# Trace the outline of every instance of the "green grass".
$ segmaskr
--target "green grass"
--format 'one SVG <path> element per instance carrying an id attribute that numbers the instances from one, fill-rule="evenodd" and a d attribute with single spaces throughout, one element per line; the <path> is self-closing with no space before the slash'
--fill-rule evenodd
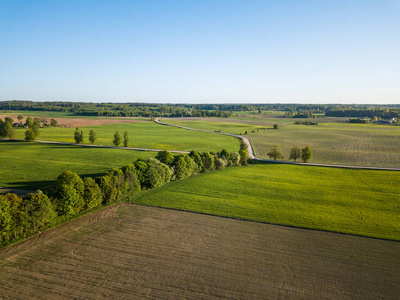
<path id="1" fill-rule="evenodd" d="M 256 156 L 263 158 L 268 158 L 267 154 L 273 144 L 278 144 L 284 156 L 284 160 L 288 160 L 291 148 L 296 145 L 301 147 L 310 146 L 313 151 L 313 157 L 312 162 L 318 163 L 341 164 L 363 166 L 392 167 L 400 167 L 400 126 L 395 126 L 368 124 L 330 123 L 320 123 L 316 126 L 295 125 L 293 119 L 287 119 L 277 118 L 275 123 L 280 124 L 280 129 L 276 130 L 271 129 L 274 122 L 257 120 L 245 122 L 243 120 L 221 119 L 208 121 L 204 119 L 189 121 L 182 121 L 163 119 L 164 121 L 189 127 L 213 131 L 218 130 L 229 133 L 239 134 L 247 130 L 249 139 L 253 146 Z M 257 131 L 257 128 L 266 128 L 270 129 Z"/>
<path id="2" fill-rule="evenodd" d="M 140 157 L 146 158 L 155 156 L 156 152 L 150 152 L 126 150 L 63 145 L 20 142 L 12 142 L 0 141 L 0 186 L 14 188 L 34 190 L 43 188 L 52 184 L 57 177 L 65 170 L 70 170 L 75 172 L 82 176 L 95 176 L 100 175 L 115 167 L 120 167 L 134 161 Z"/>
<path id="3" fill-rule="evenodd" d="M 134 203 L 196 212 L 275 224 L 322 230 L 396 240 L 400 240 L 400 172 L 342 169 L 305 166 L 281 165 L 270 165 L 254 165 L 247 167 L 236 167 L 195 176 L 186 180 L 172 183 L 161 188 L 145 192 L 132 199 Z"/>
<path id="4" fill-rule="evenodd" d="M 196 132 L 157 124 L 153 122 L 137 122 L 133 123 L 123 123 L 107 125 L 80 127 L 84 134 L 85 142 L 89 143 L 88 139 L 90 130 L 94 130 L 97 135 L 97 140 L 95 144 L 102 145 L 113 145 L 114 132 L 119 131 L 122 137 L 125 131 L 128 131 L 130 141 L 129 146 L 131 147 L 168 150 L 179 150 L 188 151 L 192 150 L 205 151 L 219 151 L 224 148 L 230 151 L 239 151 L 239 144 L 238 140 L 232 137 L 217 135 L 212 133 Z M 74 143 L 74 136 L 75 128 L 48 127 L 40 130 L 40 140 L 56 141 Z M 17 138 L 23 138 L 25 131 L 24 129 L 17 129 Z"/>

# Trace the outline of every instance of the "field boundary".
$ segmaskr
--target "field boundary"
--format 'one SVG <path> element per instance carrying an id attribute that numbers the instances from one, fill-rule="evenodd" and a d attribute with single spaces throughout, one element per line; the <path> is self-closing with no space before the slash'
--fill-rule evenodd
<path id="1" fill-rule="evenodd" d="M 327 167 L 337 168 L 358 169 L 377 170 L 396 171 L 400 171 L 400 168 L 378 167 L 367 166 L 345 165 L 328 164 L 318 163 L 308 163 L 285 161 L 275 160 L 271 160 L 260 158 L 255 156 L 252 144 L 248 138 L 242 135 L 239 135 L 214 131 L 205 130 L 192 128 L 184 126 L 162 122 L 157 118 L 154 120 L 157 124 L 176 127 L 188 130 L 200 131 L 205 132 L 218 134 L 230 136 L 237 138 L 241 140 L 246 144 L 248 149 L 249 159 L 254 161 L 256 163 L 268 163 L 302 165 L 308 166 Z"/>

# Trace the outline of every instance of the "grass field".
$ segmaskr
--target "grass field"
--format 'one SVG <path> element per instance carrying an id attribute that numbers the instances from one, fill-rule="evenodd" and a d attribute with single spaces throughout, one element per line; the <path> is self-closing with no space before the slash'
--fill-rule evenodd
<path id="1" fill-rule="evenodd" d="M 170 150 L 179 150 L 188 151 L 192 150 L 205 151 L 219 151 L 225 148 L 229 151 L 239 151 L 239 144 L 238 140 L 232 137 L 217 135 L 211 133 L 197 132 L 159 125 L 152 122 L 137 122 L 135 123 L 128 123 L 81 127 L 80 128 L 84 133 L 85 142 L 89 143 L 88 139 L 90 130 L 94 130 L 97 135 L 97 140 L 95 144 L 102 145 L 113 145 L 114 134 L 118 130 L 122 137 L 125 131 L 128 131 L 130 141 L 129 146 L 131 147 Z M 55 127 L 51 128 L 41 128 L 39 140 L 56 141 L 74 143 L 74 136 L 75 128 L 66 128 Z M 24 129 L 17 129 L 17 138 L 23 138 L 25 131 Z"/>
<path id="2" fill-rule="evenodd" d="M 256 156 L 263 158 L 268 158 L 267 154 L 270 150 L 271 146 L 275 144 L 279 145 L 284 156 L 284 160 L 288 160 L 291 148 L 296 145 L 301 147 L 310 146 L 313 151 L 313 157 L 312 162 L 320 163 L 384 167 L 400 167 L 400 126 L 392 126 L 369 124 L 325 123 L 321 123 L 317 126 L 295 125 L 293 119 L 276 119 L 276 123 L 280 125 L 280 130 L 271 129 L 274 122 L 259 120 L 244 121 L 231 119 L 227 120 L 206 120 L 205 118 L 192 121 L 182 121 L 163 119 L 163 121 L 184 126 L 212 131 L 219 130 L 223 132 L 238 134 L 248 131 L 248 137 L 252 144 Z M 259 128 L 270 128 L 264 131 Z"/>
<path id="3" fill-rule="evenodd" d="M 114 167 L 119 167 L 135 161 L 139 157 L 147 158 L 156 156 L 156 152 L 150 152 L 88 147 L 63 145 L 20 142 L 14 142 L 0 141 L 0 186 L 23 189 L 33 190 L 43 188 L 52 184 L 55 179 L 65 170 L 70 170 L 75 172 L 82 176 L 93 176 L 102 174 Z"/>
<path id="4" fill-rule="evenodd" d="M 305 166 L 277 165 L 254 165 L 247 167 L 236 167 L 210 173 L 198 175 L 187 180 L 172 183 L 159 189 L 144 192 L 132 199 L 133 203 L 164 207 L 276 224 L 353 234 L 387 239 L 400 240 L 400 205 L 399 201 L 400 191 L 400 173 L 392 171 L 380 171 L 341 169 Z"/>
<path id="5" fill-rule="evenodd" d="M 395 299 L 399 296 L 400 243 L 395 242 L 284 227 L 149 207 L 124 204 L 105 208 L 51 230 L 46 231 L 18 244 L 0 250 L 0 298 L 9 299 L 175 299 L 341 299 Z"/>

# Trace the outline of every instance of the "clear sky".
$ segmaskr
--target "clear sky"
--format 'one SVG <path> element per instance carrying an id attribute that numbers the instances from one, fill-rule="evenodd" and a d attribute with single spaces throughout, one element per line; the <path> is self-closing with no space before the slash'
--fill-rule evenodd
<path id="1" fill-rule="evenodd" d="M 400 104 L 400 0 L 356 0 L 315 1 L 189 0 L 176 1 L 162 0 L 106 0 L 0 0 L 0 100 L 50 100 L 104 102 L 229 103 L 323 103 Z"/>

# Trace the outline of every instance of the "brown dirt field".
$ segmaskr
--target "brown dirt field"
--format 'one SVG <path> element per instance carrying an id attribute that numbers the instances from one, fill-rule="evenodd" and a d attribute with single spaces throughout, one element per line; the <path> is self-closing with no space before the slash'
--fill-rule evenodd
<path id="1" fill-rule="evenodd" d="M 132 117 L 133 118 L 111 117 L 105 118 L 92 118 L 94 119 L 89 118 L 85 119 L 86 118 L 55 118 L 60 126 L 72 127 L 95 126 L 100 125 L 104 125 L 120 123 L 145 122 L 149 122 L 150 118 L 146 119 L 142 118 L 138 118 Z M 18 122 L 17 116 L 4 115 L 0 115 L 0 118 L 4 120 L 6 116 L 13 118 L 14 122 Z M 25 122 L 26 117 L 21 121 Z M 52 118 L 46 118 L 50 120 Z M 30 116 L 33 118 L 35 116 Z M 35 117 L 40 117 L 39 115 Z"/>
<path id="2" fill-rule="evenodd" d="M 291 228 L 143 206 L 121 204 L 98 211 L 0 251 L 0 298 L 13 299 L 79 299 L 186 298 L 212 299 L 221 298 L 248 299 L 372 299 L 383 298 L 396 299 L 400 293 L 400 243 L 396 242 Z"/>

